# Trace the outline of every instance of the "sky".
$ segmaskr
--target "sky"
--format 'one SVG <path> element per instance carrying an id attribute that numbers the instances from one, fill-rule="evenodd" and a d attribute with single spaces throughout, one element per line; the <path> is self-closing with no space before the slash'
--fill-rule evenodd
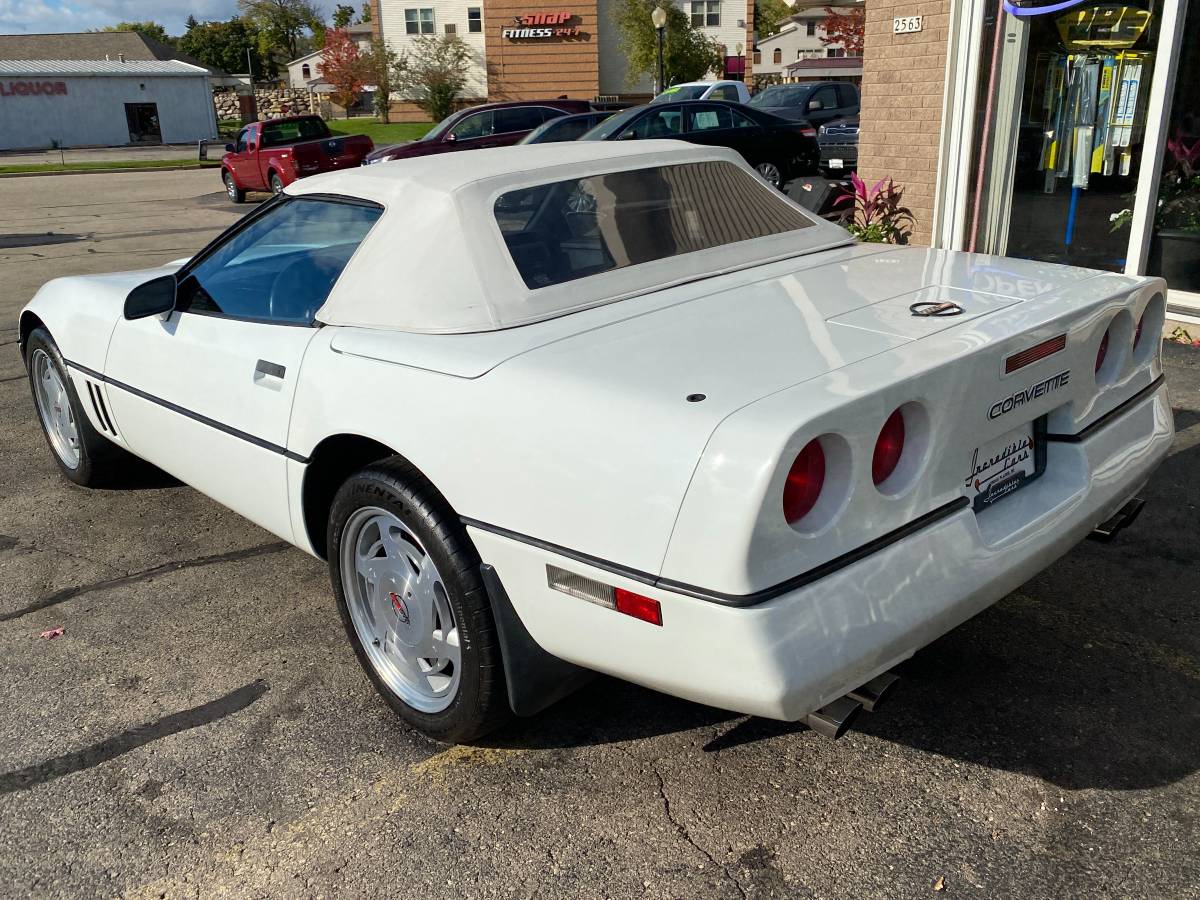
<path id="1" fill-rule="evenodd" d="M 236 0 L 0 0 L 0 34 L 10 34 L 84 31 L 124 21 L 153 20 L 163 25 L 170 35 L 182 34 L 189 13 L 202 21 L 228 18 L 237 14 Z"/>

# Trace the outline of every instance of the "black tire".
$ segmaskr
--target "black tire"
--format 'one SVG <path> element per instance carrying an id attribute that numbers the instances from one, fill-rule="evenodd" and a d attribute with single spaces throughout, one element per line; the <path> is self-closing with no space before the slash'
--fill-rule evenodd
<path id="1" fill-rule="evenodd" d="M 225 186 L 226 194 L 233 203 L 238 204 L 243 203 L 245 199 L 246 191 L 238 187 L 231 173 L 226 169 L 222 174 L 222 179 Z"/>
<path id="2" fill-rule="evenodd" d="M 277 195 L 282 193 L 284 188 L 281 178 L 277 173 L 272 171 L 269 176 L 269 184 L 270 190 L 273 195 Z"/>
<path id="3" fill-rule="evenodd" d="M 370 465 L 349 478 L 334 497 L 327 527 L 327 544 L 330 575 L 340 615 L 358 660 L 377 690 L 397 714 L 416 729 L 439 742 L 456 743 L 469 742 L 499 727 L 511 717 L 500 649 L 492 609 L 481 578 L 480 559 L 456 514 L 442 496 L 412 465 L 395 457 Z M 429 714 L 410 706 L 384 682 L 372 663 L 351 619 L 341 573 L 342 546 L 347 524 L 356 511 L 364 507 L 379 507 L 393 514 L 423 544 L 439 571 L 459 630 L 462 664 L 457 693 L 447 709 Z"/>
<path id="4" fill-rule="evenodd" d="M 110 484 L 126 472 L 136 458 L 103 436 L 93 427 L 70 378 L 58 348 L 47 330 L 40 327 L 33 330 L 25 344 L 25 362 L 35 407 L 43 433 L 53 457 L 63 475 L 71 481 L 82 486 L 95 487 Z M 73 466 L 69 465 L 56 449 L 38 401 L 35 371 L 35 362 L 41 352 L 45 354 L 61 380 L 72 412 L 78 438 L 78 462 Z"/>

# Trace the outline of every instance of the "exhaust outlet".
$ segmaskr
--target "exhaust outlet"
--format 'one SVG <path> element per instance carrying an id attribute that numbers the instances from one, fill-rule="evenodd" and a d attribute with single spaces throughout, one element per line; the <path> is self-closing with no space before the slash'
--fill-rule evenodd
<path id="1" fill-rule="evenodd" d="M 898 676 L 889 672 L 880 675 L 850 693 L 846 696 L 861 703 L 864 709 L 869 712 L 875 712 L 894 686 L 899 680 Z"/>
<path id="2" fill-rule="evenodd" d="M 809 728 L 825 737 L 832 739 L 840 738 L 850 726 L 863 707 L 861 703 L 847 696 L 837 699 L 824 707 L 807 715 L 804 722 Z"/>
<path id="3" fill-rule="evenodd" d="M 1136 519 L 1145 505 L 1145 501 L 1139 498 L 1134 498 L 1129 501 L 1109 519 L 1097 526 L 1088 536 L 1092 540 L 1104 543 L 1111 542 L 1119 532 L 1133 523 Z"/>

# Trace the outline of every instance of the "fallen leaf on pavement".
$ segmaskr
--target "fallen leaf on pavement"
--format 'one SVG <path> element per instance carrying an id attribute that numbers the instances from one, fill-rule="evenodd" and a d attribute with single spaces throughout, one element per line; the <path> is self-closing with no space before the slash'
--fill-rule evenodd
<path id="1" fill-rule="evenodd" d="M 945 880 L 944 875 L 940 875 L 933 881 L 932 888 L 935 892 L 939 892 L 945 890 Z"/>
<path id="2" fill-rule="evenodd" d="M 49 630 L 44 631 L 39 635 L 43 639 L 52 640 L 64 634 L 64 627 L 60 626 Z"/>

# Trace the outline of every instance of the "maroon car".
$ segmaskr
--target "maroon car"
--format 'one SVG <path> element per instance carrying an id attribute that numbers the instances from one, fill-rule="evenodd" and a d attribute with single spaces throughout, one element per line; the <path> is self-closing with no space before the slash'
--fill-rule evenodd
<path id="1" fill-rule="evenodd" d="M 252 123 L 241 129 L 235 144 L 227 144 L 221 163 L 221 176 L 228 196 L 234 203 L 242 203 L 247 191 L 270 191 L 277 194 L 287 185 L 300 178 L 319 173 L 358 166 L 374 147 L 371 138 L 362 135 L 334 136 L 320 116 L 308 115 L 279 118 Z"/>
<path id="2" fill-rule="evenodd" d="M 586 100 L 549 100 L 501 102 L 470 107 L 451 114 L 435 126 L 420 140 L 378 148 L 365 157 L 364 165 L 386 160 L 408 158 L 443 152 L 505 146 L 515 144 L 544 122 L 564 115 L 587 112 L 593 107 Z"/>

